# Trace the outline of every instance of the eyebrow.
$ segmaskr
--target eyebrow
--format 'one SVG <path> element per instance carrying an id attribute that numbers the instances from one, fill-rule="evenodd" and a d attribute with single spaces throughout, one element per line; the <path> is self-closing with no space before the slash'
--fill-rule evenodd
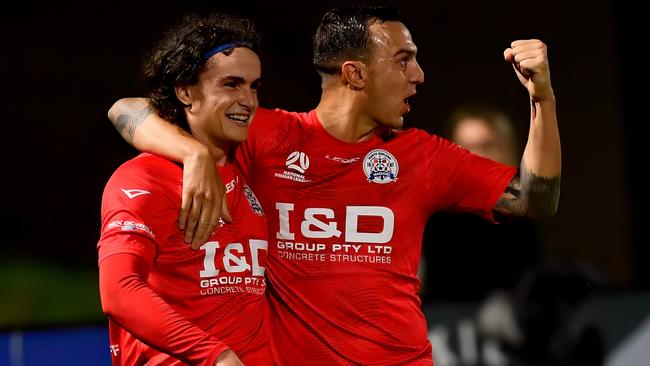
<path id="1" fill-rule="evenodd" d="M 399 50 L 395 53 L 395 57 L 398 57 L 402 55 L 407 55 L 411 57 L 413 57 L 415 56 L 417 52 L 417 48 L 413 47 L 414 48 L 403 48 Z"/>
<path id="2" fill-rule="evenodd" d="M 246 80 L 242 77 L 236 76 L 226 76 L 220 79 L 221 84 L 222 83 L 233 82 L 237 84 L 245 84 Z M 257 78 L 251 82 L 251 85 L 257 85 L 259 86 L 261 84 L 262 80 L 261 78 Z"/>
<path id="3" fill-rule="evenodd" d="M 245 83 L 245 79 L 241 77 L 237 76 L 226 76 L 220 79 L 221 82 L 233 82 L 241 84 L 241 83 Z"/>

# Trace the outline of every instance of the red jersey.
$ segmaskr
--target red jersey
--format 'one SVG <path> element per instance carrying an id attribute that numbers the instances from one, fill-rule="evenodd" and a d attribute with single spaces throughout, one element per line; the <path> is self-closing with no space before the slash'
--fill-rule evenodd
<path id="1" fill-rule="evenodd" d="M 219 354 L 230 347 L 247 365 L 273 365 L 266 328 L 265 271 L 268 244 L 264 213 L 257 199 L 233 165 L 218 169 L 222 179 L 226 183 L 228 208 L 234 223 L 221 226 L 199 250 L 193 251 L 183 240 L 183 233 L 177 227 L 182 188 L 182 167 L 158 156 L 143 154 L 123 164 L 113 175 L 104 190 L 102 209 L 102 233 L 98 244 L 102 300 L 104 307 L 118 308 L 109 317 L 111 350 L 114 365 L 213 365 Z M 132 262 L 133 266 L 122 268 L 124 262 Z"/>
<path id="2" fill-rule="evenodd" d="M 431 346 L 427 338 L 427 329 L 418 294 L 420 284 L 416 276 L 424 226 L 432 212 L 440 210 L 469 211 L 491 219 L 492 208 L 517 170 L 472 154 L 449 141 L 416 129 L 396 132 L 377 133 L 363 142 L 345 143 L 331 136 L 317 119 L 315 111 L 303 113 L 258 109 L 247 140 L 237 151 L 237 160 L 267 213 L 270 242 L 267 277 L 270 283 L 268 294 L 270 310 L 269 320 L 274 356 L 278 365 L 432 365 Z"/>

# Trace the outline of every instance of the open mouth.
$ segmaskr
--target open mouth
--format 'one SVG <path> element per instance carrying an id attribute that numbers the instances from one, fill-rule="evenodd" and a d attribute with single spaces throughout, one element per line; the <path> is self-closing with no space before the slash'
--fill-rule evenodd
<path id="1" fill-rule="evenodd" d="M 408 113 L 410 110 L 410 105 L 409 101 L 410 97 L 408 97 L 403 100 L 405 105 L 406 105 L 406 109 Z"/>
<path id="2" fill-rule="evenodd" d="M 404 97 L 403 101 L 406 107 L 406 112 L 409 112 L 411 108 L 410 103 L 410 101 L 416 94 L 415 90 L 413 93 L 409 95 L 405 98 Z"/>

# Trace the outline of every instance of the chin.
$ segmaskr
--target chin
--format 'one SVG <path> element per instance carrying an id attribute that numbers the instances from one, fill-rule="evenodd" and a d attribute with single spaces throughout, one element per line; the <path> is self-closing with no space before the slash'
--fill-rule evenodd
<path id="1" fill-rule="evenodd" d="M 402 128 L 404 124 L 404 120 L 403 117 L 400 117 L 396 119 L 391 121 L 384 126 L 391 128 L 392 129 L 400 129 Z"/>
<path id="2" fill-rule="evenodd" d="M 243 133 L 245 134 L 232 134 L 234 135 L 230 136 L 230 140 L 235 143 L 240 143 L 246 140 L 247 136 L 247 133 Z"/>
<path id="3" fill-rule="evenodd" d="M 403 123 L 403 119 L 400 115 L 396 117 L 391 117 L 379 118 L 375 120 L 378 126 L 382 126 L 388 128 L 399 128 L 401 127 Z"/>

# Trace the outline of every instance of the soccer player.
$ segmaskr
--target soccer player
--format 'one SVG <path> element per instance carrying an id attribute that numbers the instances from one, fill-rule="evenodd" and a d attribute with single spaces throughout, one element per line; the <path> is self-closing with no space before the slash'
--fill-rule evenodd
<path id="1" fill-rule="evenodd" d="M 102 203 L 102 233 L 98 244 L 101 300 L 103 309 L 109 318 L 110 348 L 114 365 L 261 365 L 273 365 L 265 323 L 266 301 L 264 276 L 268 243 L 265 216 L 255 196 L 232 161 L 233 149 L 246 138 L 249 124 L 258 106 L 257 93 L 261 74 L 260 61 L 256 53 L 259 37 L 251 22 L 234 16 L 213 15 L 206 17 L 188 16 L 163 39 L 146 63 L 145 74 L 151 85 L 152 108 L 146 111 L 168 119 L 182 127 L 203 144 L 218 167 L 219 174 L 226 187 L 226 200 L 234 221 L 218 228 L 197 251 L 190 250 L 184 242 L 184 236 L 177 226 L 177 213 L 181 205 L 182 166 L 160 156 L 143 154 L 121 165 L 106 184 Z"/>
<path id="2" fill-rule="evenodd" d="M 414 129 L 402 131 L 403 117 L 410 109 L 409 101 L 425 78 L 416 60 L 417 47 L 394 8 L 365 6 L 332 10 L 324 16 L 314 38 L 314 63 L 322 78 L 322 95 L 318 107 L 306 113 L 259 109 L 247 139 L 237 150 L 236 159 L 269 215 L 270 246 L 267 270 L 272 348 L 277 365 L 433 365 L 424 316 L 417 293 L 420 284 L 416 278 L 423 228 L 430 213 L 441 210 L 472 212 L 491 219 L 493 209 L 517 215 L 547 215 L 555 212 L 559 195 L 560 149 L 558 129 L 545 45 L 539 40 L 514 41 L 503 55 L 513 66 L 516 74 L 529 93 L 531 104 L 531 128 L 518 177 L 516 169 L 479 157 L 442 138 Z M 197 142 L 183 135 L 155 115 L 142 113 L 143 99 L 125 99 L 112 106 L 116 115 L 133 122 L 116 126 L 122 132 L 139 125 L 134 136 L 125 136 L 138 148 L 163 153 L 181 162 L 200 148 Z M 192 198 L 189 223 L 197 220 L 205 201 L 201 187 L 186 187 Z M 219 206 L 217 198 L 207 211 Z M 167 144 L 155 143 L 162 138 Z M 212 195 L 217 189 L 206 189 Z"/>

